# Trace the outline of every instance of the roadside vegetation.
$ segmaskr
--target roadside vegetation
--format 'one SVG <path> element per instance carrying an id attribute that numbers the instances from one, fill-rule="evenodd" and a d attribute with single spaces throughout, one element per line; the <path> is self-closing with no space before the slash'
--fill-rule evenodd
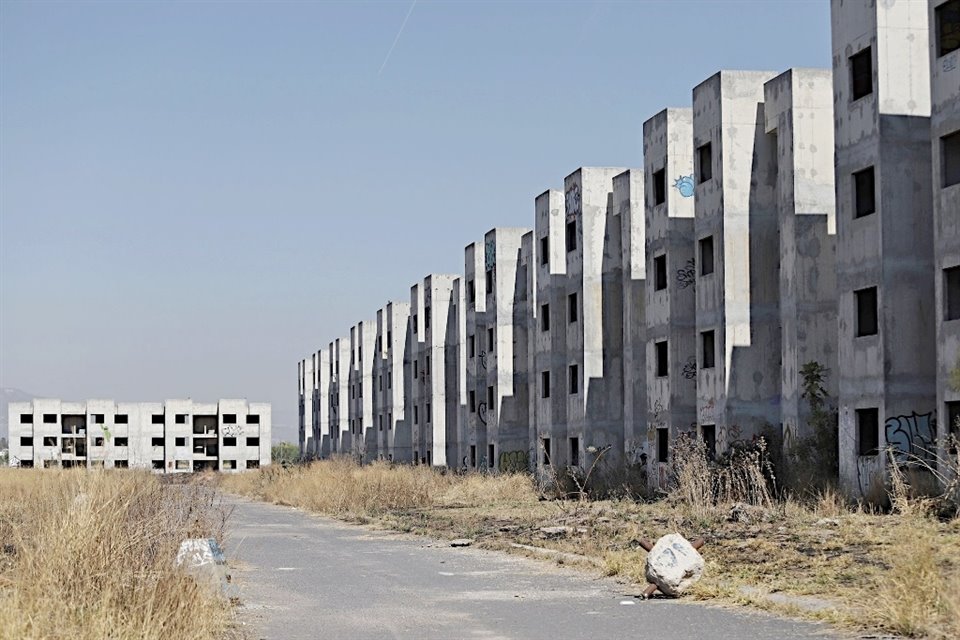
<path id="1" fill-rule="evenodd" d="M 170 486 L 148 471 L 109 470 L 0 469 L 0 638 L 32 639 L 36 638 L 115 639 L 222 638 L 228 631 L 231 606 L 216 593 L 173 566 L 181 540 L 192 537 L 223 538 L 226 514 L 219 506 L 214 487 L 199 481 Z"/>

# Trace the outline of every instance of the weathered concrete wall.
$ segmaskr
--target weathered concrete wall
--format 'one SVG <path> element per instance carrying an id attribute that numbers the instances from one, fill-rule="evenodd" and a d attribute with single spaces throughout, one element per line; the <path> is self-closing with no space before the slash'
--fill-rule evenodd
<path id="1" fill-rule="evenodd" d="M 695 151 L 695 233 L 698 244 L 708 238 L 713 238 L 713 273 L 705 274 L 703 256 L 697 255 L 697 316 L 698 350 L 702 350 L 704 332 L 715 331 L 716 367 L 697 367 L 698 421 L 702 435 L 713 426 L 717 452 L 760 433 L 766 427 L 780 424 L 780 346 L 777 266 L 780 261 L 775 193 L 775 149 L 764 131 L 763 84 L 776 74 L 760 71 L 721 71 L 693 89 L 693 124 L 694 150 L 710 143 L 712 176 L 702 180 L 703 165 Z"/>
<path id="2" fill-rule="evenodd" d="M 397 425 L 404 417 L 404 356 L 406 341 L 405 337 L 408 329 L 410 304 L 406 302 L 390 302 L 377 312 L 377 332 L 374 343 L 375 358 L 372 383 L 374 387 L 373 418 L 376 430 L 377 450 L 377 458 L 393 461 L 395 456 Z"/>
<path id="3" fill-rule="evenodd" d="M 797 438 L 810 436 L 808 403 L 801 398 L 803 382 L 799 374 L 805 363 L 816 362 L 828 369 L 825 385 L 829 404 L 835 403 L 837 396 L 837 341 L 836 230 L 834 185 L 834 150 L 832 74 L 829 70 L 792 69 L 767 82 L 765 88 L 766 132 L 776 136 L 776 195 L 780 234 L 780 322 L 782 335 L 781 384 L 782 435 L 785 448 L 789 448 Z"/>
<path id="4" fill-rule="evenodd" d="M 163 403 L 117 403 L 112 400 L 89 400 L 85 402 L 65 402 L 55 399 L 38 399 L 31 402 L 11 403 L 8 410 L 10 429 L 10 465 L 16 467 L 123 467 L 151 469 L 158 473 L 175 473 L 206 469 L 236 472 L 270 464 L 271 406 L 263 403 L 248 403 L 243 400 L 221 400 L 217 403 L 196 403 L 190 400 L 168 400 Z"/>
<path id="5" fill-rule="evenodd" d="M 314 447 L 313 438 L 313 421 L 314 415 L 311 408 L 312 385 L 315 378 L 312 359 L 305 359 L 298 362 L 298 443 L 301 456 L 309 456 L 311 451 Z"/>
<path id="6" fill-rule="evenodd" d="M 314 353 L 314 377 L 315 381 L 314 398 L 314 415 L 313 419 L 314 447 L 310 457 L 321 458 L 327 458 L 330 454 L 330 418 L 329 413 L 330 405 L 329 401 L 330 381 L 332 373 L 332 368 L 328 350 L 322 349 Z"/>
<path id="7" fill-rule="evenodd" d="M 670 471 L 669 459 L 658 461 L 657 441 L 659 430 L 666 430 L 668 453 L 673 440 L 680 432 L 696 432 L 696 386 L 697 382 L 696 317 L 696 263 L 694 255 L 694 219 L 693 118 L 691 109 L 667 109 L 647 120 L 643 127 L 644 158 L 647 181 L 645 192 L 646 327 L 645 360 L 647 394 L 646 431 L 635 434 L 633 460 L 642 463 L 646 460 L 649 487 L 654 490 L 666 487 Z M 655 345 L 664 341 L 668 344 L 667 376 L 657 376 Z M 662 288 L 657 288 L 655 262 L 659 257 L 665 262 L 665 275 Z M 656 202 L 654 174 L 662 170 L 663 202 Z"/>
<path id="8" fill-rule="evenodd" d="M 930 428 L 936 405 L 935 388 L 936 371 L 931 186 L 930 105 L 927 7 L 920 3 L 875 3 L 865 0 L 832 2 L 833 69 L 836 152 L 836 189 L 839 346 L 840 475 L 846 492 L 860 496 L 877 492 L 884 479 L 884 457 L 875 449 L 860 456 L 862 443 L 877 439 L 879 450 L 900 440 L 900 433 L 906 433 L 905 444 L 920 441 Z M 855 290 L 877 287 L 877 333 L 857 336 Z M 855 218 L 854 172 L 873 166 L 875 179 L 875 212 Z M 858 99 L 852 99 L 850 56 L 869 49 L 872 66 L 871 91 Z M 877 410 L 879 434 L 869 434 L 870 440 L 860 440 L 857 410 Z"/>
<path id="9" fill-rule="evenodd" d="M 329 417 L 331 444 L 330 448 L 331 453 L 342 454 L 351 454 L 352 441 L 350 435 L 350 425 L 349 421 L 350 401 L 349 387 L 350 373 L 350 338 L 337 338 L 329 344 L 329 356 L 333 366 L 333 373 L 330 379 L 329 402 L 330 406 Z"/>

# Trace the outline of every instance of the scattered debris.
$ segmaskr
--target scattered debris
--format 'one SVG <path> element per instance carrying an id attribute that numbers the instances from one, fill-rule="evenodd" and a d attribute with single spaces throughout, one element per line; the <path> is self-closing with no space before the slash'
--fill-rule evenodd
<path id="1" fill-rule="evenodd" d="M 572 532 L 572 528 L 568 526 L 552 526 L 550 527 L 542 527 L 538 530 L 547 537 L 552 538 L 562 537 Z"/>
<path id="2" fill-rule="evenodd" d="M 673 597 L 679 596 L 702 577 L 705 563 L 698 551 L 706 542 L 701 538 L 692 543 L 676 532 L 660 538 L 655 545 L 646 540 L 641 541 L 641 546 L 648 551 L 645 569 L 645 576 L 649 584 L 642 597 L 649 597 L 658 589 L 665 595 Z"/>
<path id="3" fill-rule="evenodd" d="M 474 540 L 466 538 L 461 538 L 459 539 L 455 539 L 450 541 L 450 547 L 468 547 L 473 544 Z"/>

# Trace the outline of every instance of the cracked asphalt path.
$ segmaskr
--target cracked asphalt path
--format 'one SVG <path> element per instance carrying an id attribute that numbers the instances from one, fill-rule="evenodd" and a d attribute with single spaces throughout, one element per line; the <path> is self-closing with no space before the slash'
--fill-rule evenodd
<path id="1" fill-rule="evenodd" d="M 791 639 L 840 637 L 828 627 L 755 613 L 666 600 L 641 601 L 624 595 L 624 585 L 554 566 L 548 563 L 475 548 L 452 548 L 445 542 L 390 532 L 376 531 L 309 514 L 297 509 L 227 497 L 224 502 L 234 505 L 226 551 L 242 603 L 241 616 L 252 638 L 281 639 L 401 639 L 558 640 L 651 637 L 659 640 L 714 639 Z"/>

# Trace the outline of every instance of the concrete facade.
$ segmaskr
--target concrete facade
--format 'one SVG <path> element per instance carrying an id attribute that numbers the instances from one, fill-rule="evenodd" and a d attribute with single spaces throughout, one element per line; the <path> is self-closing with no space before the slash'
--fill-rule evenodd
<path id="1" fill-rule="evenodd" d="M 697 351 L 696 346 L 696 264 L 694 254 L 694 195 L 692 113 L 691 109 L 667 109 L 646 121 L 643 127 L 643 140 L 646 182 L 645 211 L 646 308 L 645 368 L 647 395 L 647 431 L 635 435 L 634 445 L 646 459 L 648 486 L 654 490 L 665 488 L 670 476 L 669 454 L 673 439 L 681 432 L 696 432 Z M 667 346 L 668 367 L 665 375 L 656 375 L 657 345 L 665 342 Z"/>
<path id="2" fill-rule="evenodd" d="M 404 359 L 409 344 L 408 335 L 410 316 L 410 305 L 406 302 L 391 302 L 377 312 L 377 331 L 374 350 L 373 379 L 374 388 L 373 417 L 377 441 L 377 458 L 391 461 L 395 459 L 397 445 L 404 445 L 403 433 L 397 438 L 398 432 L 404 432 L 399 427 L 405 420 L 404 381 Z M 405 459 L 398 455 L 397 460 Z M 409 439 L 405 443 L 409 448 Z"/>
<path id="3" fill-rule="evenodd" d="M 695 193 L 696 323 L 698 336 L 697 401 L 699 431 L 711 455 L 725 452 L 731 445 L 752 439 L 769 426 L 780 426 L 780 345 L 777 266 L 780 261 L 775 193 L 775 149 L 764 130 L 764 84 L 776 74 L 762 71 L 721 71 L 693 89 L 693 132 Z M 667 368 L 681 365 L 667 362 Z"/>
<path id="4" fill-rule="evenodd" d="M 8 412 L 10 435 L 10 467 L 75 467 L 136 468 L 151 469 L 158 473 L 183 473 L 208 470 L 234 472 L 270 465 L 271 447 L 271 405 L 264 403 L 249 403 L 244 400 L 222 400 L 212 403 L 197 403 L 191 400 L 168 400 L 162 403 L 118 403 L 112 400 L 89 400 L 85 402 L 66 402 L 56 399 L 37 399 L 30 402 L 9 403 Z"/>
<path id="5" fill-rule="evenodd" d="M 933 212 L 936 305 L 937 401 L 938 438 L 947 451 L 940 450 L 940 455 L 947 455 L 955 446 L 944 442 L 949 435 L 960 439 L 960 390 L 951 386 L 951 374 L 960 364 L 960 103 L 960 45 L 955 30 L 960 22 L 960 1 L 932 0 L 929 7 L 931 82 L 931 120 Z M 947 33 L 955 34 L 951 41 Z"/>
<path id="6" fill-rule="evenodd" d="M 840 480 L 847 493 L 864 497 L 882 492 L 886 466 L 883 451 L 887 444 L 912 453 L 930 447 L 936 410 L 936 333 L 931 178 L 930 86 L 928 7 L 922 2 L 875 3 L 867 0 L 832 1 L 833 87 L 835 117 L 838 317 Z"/>
<path id="7" fill-rule="evenodd" d="M 298 362 L 298 403 L 299 421 L 298 438 L 301 455 L 310 456 L 316 449 L 314 438 L 314 423 L 315 413 L 312 409 L 313 387 L 316 381 L 313 357 Z"/>

